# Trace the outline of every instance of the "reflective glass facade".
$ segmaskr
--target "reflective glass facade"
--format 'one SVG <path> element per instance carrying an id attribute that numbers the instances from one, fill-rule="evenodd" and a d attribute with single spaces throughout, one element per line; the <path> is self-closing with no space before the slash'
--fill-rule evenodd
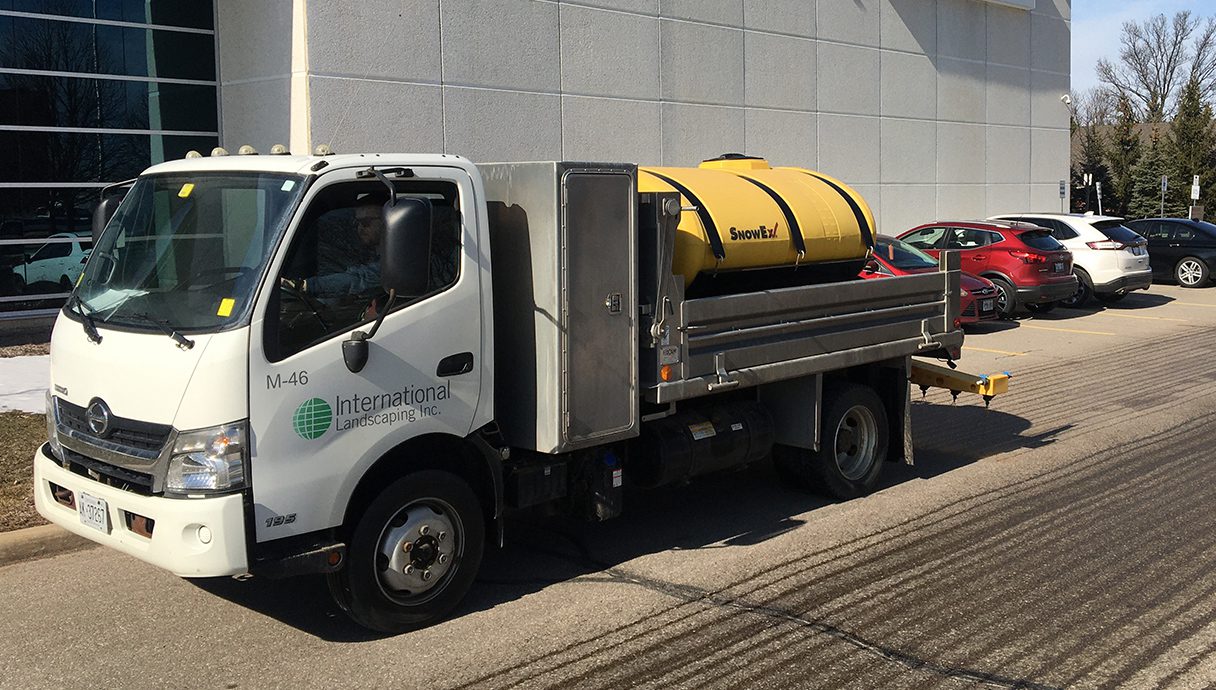
<path id="1" fill-rule="evenodd" d="M 103 186 L 131 178 L 151 164 L 183 156 L 190 148 L 205 152 L 218 144 L 218 111 L 213 0 L 0 0 L 0 317 L 58 307 L 79 274 L 90 248 L 90 212 Z"/>

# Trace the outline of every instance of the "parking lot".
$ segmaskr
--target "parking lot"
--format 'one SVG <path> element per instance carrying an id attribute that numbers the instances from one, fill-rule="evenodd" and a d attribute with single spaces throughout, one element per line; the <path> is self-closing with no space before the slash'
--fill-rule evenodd
<path id="1" fill-rule="evenodd" d="M 597 525 L 532 519 L 508 525 L 506 550 L 489 554 L 478 586 L 455 619 L 418 633 L 380 638 L 353 626 L 329 602 L 322 579 L 187 582 L 104 548 L 0 568 L 0 597 L 0 687 L 118 686 L 281 687 L 424 685 L 428 687 L 675 687 L 1209 687 L 1216 674 L 1216 485 L 1211 481 L 1210 449 L 1216 441 L 1216 370 L 1209 361 L 1216 328 L 1216 291 L 1156 285 L 1113 306 L 1071 310 L 980 326 L 968 335 L 960 367 L 972 372 L 1012 371 L 1012 390 L 985 410 L 982 402 L 933 391 L 914 409 L 915 467 L 890 466 L 882 491 L 864 499 L 838 504 L 782 488 L 767 463 L 677 488 L 628 495 L 629 508 L 621 519 Z"/>

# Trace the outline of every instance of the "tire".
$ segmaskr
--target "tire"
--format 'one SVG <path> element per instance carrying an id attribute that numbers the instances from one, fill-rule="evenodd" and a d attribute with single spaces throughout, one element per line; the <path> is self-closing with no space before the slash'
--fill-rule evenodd
<path id="1" fill-rule="evenodd" d="M 1026 307 L 1032 314 L 1043 314 L 1051 312 L 1058 304 L 1058 302 L 1044 302 L 1046 303 L 1032 304 L 1027 304 Z"/>
<path id="2" fill-rule="evenodd" d="M 13 292 L 14 295 L 20 295 L 25 293 L 27 287 L 24 278 L 14 273 L 12 282 Z"/>
<path id="3" fill-rule="evenodd" d="M 827 494 L 841 500 L 848 500 L 872 493 L 881 474 L 889 443 L 889 432 L 886 411 L 879 397 L 870 387 L 849 383 L 824 389 L 824 407 L 821 419 L 821 436 L 820 449 L 816 451 L 778 445 L 774 450 L 774 462 L 779 476 L 800 488 Z"/>
<path id="4" fill-rule="evenodd" d="M 1200 287 L 1206 284 L 1210 276 L 1210 270 L 1206 263 L 1200 259 L 1188 256 L 1181 259 L 1175 267 L 1174 272 L 1175 279 L 1181 287 L 1191 288 Z"/>
<path id="5" fill-rule="evenodd" d="M 1085 306 L 1093 296 L 1093 292 L 1092 283 L 1087 273 L 1083 270 L 1075 269 L 1073 272 L 1078 281 L 1078 290 L 1074 295 L 1059 302 L 1062 306 L 1070 308 L 1080 308 Z"/>
<path id="6" fill-rule="evenodd" d="M 471 487 L 456 475 L 441 471 L 427 470 L 410 474 L 390 484 L 369 504 L 349 535 L 347 567 L 328 576 L 331 594 L 338 605 L 358 624 L 379 632 L 398 633 L 420 628 L 441 620 L 459 604 L 472 585 L 482 559 L 485 537 L 485 524 L 481 505 Z"/>
<path id="7" fill-rule="evenodd" d="M 1009 319 L 1013 318 L 1017 311 L 1018 306 L 1015 289 L 1010 283 L 1003 279 L 998 277 L 989 277 L 988 279 L 993 283 L 997 290 L 996 301 L 996 309 L 999 319 Z"/>
<path id="8" fill-rule="evenodd" d="M 1127 293 L 1095 293 L 1095 297 L 1101 304 L 1111 304 L 1116 303 L 1124 299 L 1127 295 Z"/>
<path id="9" fill-rule="evenodd" d="M 59 287 L 64 291 L 69 292 L 72 290 L 73 286 L 72 281 L 66 275 L 62 275 L 58 282 Z"/>

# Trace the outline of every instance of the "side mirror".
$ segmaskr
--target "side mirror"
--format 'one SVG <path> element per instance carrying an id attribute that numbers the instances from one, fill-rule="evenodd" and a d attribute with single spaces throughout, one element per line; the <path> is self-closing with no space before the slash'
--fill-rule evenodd
<path id="1" fill-rule="evenodd" d="M 425 293 L 429 277 L 432 206 L 430 200 L 413 197 L 398 197 L 395 201 L 386 203 L 383 209 L 384 232 L 381 240 L 380 267 L 380 278 L 383 289 L 399 296 L 415 296 Z"/>
<path id="2" fill-rule="evenodd" d="M 92 218 L 92 242 L 96 247 L 106 226 L 115 213 L 123 198 L 122 196 L 105 196 L 97 205 L 94 210 Z"/>
<path id="3" fill-rule="evenodd" d="M 870 259 L 863 268 L 863 272 L 868 273 L 877 273 L 881 270 L 879 265 L 876 260 Z"/>

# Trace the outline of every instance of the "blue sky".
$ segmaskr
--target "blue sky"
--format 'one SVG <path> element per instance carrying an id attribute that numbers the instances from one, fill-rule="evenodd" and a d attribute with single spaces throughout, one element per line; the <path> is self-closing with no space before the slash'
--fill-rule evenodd
<path id="1" fill-rule="evenodd" d="M 1123 23 L 1130 20 L 1142 20 L 1161 13 L 1171 16 L 1179 10 L 1189 9 L 1193 13 L 1204 17 L 1216 15 L 1216 0 L 1072 0 L 1071 55 L 1072 89 L 1079 92 L 1098 85 L 1095 70 L 1096 61 L 1103 56 L 1113 61 L 1118 58 L 1120 30 Z"/>

